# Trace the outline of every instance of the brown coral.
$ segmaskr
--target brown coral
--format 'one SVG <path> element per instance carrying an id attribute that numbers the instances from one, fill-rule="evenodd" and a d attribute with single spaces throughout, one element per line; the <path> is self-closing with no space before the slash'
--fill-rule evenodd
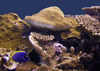
<path id="1" fill-rule="evenodd" d="M 20 19 L 22 18 L 18 17 L 18 15 L 14 13 L 10 13 L 8 14 L 0 15 L 0 47 L 7 48 L 11 50 L 15 50 L 16 47 L 18 47 L 16 46 L 26 43 L 24 44 L 29 46 L 30 43 L 28 42 L 26 42 L 26 39 L 28 41 L 28 39 L 26 38 L 22 38 L 23 35 L 21 35 L 29 30 L 29 24 L 28 24 L 22 20 Z M 30 46 L 31 48 L 31 45 Z"/>
<path id="2" fill-rule="evenodd" d="M 95 19 L 88 15 L 76 15 L 76 19 L 78 20 L 79 24 L 81 24 L 84 28 L 85 26 L 85 30 L 86 29 L 91 32 L 92 32 L 92 35 L 100 35 L 100 27 L 99 29 L 100 25 L 99 21 Z"/>
<path id="3" fill-rule="evenodd" d="M 28 62 L 21 64 L 20 63 L 16 69 L 16 71 L 32 71 L 32 70 L 37 68 L 39 66 L 34 63 L 35 62 L 28 61 Z"/>
<path id="4" fill-rule="evenodd" d="M 86 7 L 82 8 L 83 11 L 88 14 L 92 16 L 100 16 L 100 6 L 93 6 L 89 7 Z"/>
<path id="5" fill-rule="evenodd" d="M 92 6 L 90 7 L 86 7 L 82 8 L 83 11 L 87 14 L 88 14 L 94 18 L 98 20 L 99 20 L 100 23 L 100 6 Z"/>
<path id="6" fill-rule="evenodd" d="M 53 35 L 43 35 L 39 33 L 33 32 L 31 32 L 32 37 L 38 40 L 43 41 L 51 41 L 55 38 L 54 37 Z"/>
<path id="7" fill-rule="evenodd" d="M 42 28 L 52 30 L 63 30 L 67 29 L 73 25 L 68 21 L 66 20 L 63 13 L 59 8 L 55 6 L 56 7 L 49 7 L 42 10 L 38 13 L 31 16 L 27 16 L 25 17 L 25 21 L 31 24 L 33 26 L 31 27 L 35 27 Z"/>
<path id="8" fill-rule="evenodd" d="M 69 15 L 65 15 L 66 20 L 70 22 L 71 23 L 73 27 L 64 32 L 61 33 L 61 38 L 63 39 L 67 39 L 72 37 L 76 37 L 76 38 L 80 39 L 80 34 L 82 33 L 78 30 L 79 28 L 80 25 L 74 16 Z M 77 28 L 78 26 L 78 29 Z"/>

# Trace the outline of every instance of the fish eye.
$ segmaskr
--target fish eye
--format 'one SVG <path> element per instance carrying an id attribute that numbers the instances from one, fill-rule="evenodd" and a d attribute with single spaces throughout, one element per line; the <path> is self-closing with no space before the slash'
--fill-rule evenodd
<path id="1" fill-rule="evenodd" d="M 30 57 L 26 54 L 24 58 L 27 59 Z"/>

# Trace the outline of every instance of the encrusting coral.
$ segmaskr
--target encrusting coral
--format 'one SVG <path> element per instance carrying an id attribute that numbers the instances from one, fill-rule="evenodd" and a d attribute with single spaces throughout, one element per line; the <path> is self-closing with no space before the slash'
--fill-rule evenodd
<path id="1" fill-rule="evenodd" d="M 66 20 L 70 22 L 71 23 L 73 27 L 61 33 L 61 37 L 64 41 L 65 40 L 69 38 L 74 37 L 78 39 L 80 39 L 81 31 L 81 30 L 80 25 L 75 17 L 76 16 L 69 15 L 65 15 Z M 80 30 L 78 30 L 79 28 Z M 77 30 L 77 28 L 78 28 L 78 29 Z"/>
<path id="2" fill-rule="evenodd" d="M 19 17 L 18 16 L 18 15 L 14 13 L 10 13 L 8 14 L 0 15 L 0 49 L 1 47 L 6 48 L 10 50 L 15 50 L 17 46 L 24 44 L 30 47 L 31 47 L 31 44 L 27 41 L 29 41 L 28 38 L 23 38 L 23 34 L 27 32 L 29 30 L 30 26 L 29 24 L 28 24 Z"/>

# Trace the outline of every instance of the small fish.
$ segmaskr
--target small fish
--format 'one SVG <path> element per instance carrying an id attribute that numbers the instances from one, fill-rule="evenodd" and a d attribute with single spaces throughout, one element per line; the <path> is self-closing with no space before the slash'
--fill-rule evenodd
<path id="1" fill-rule="evenodd" d="M 21 63 L 25 62 L 29 60 L 28 54 L 24 51 L 17 51 L 13 53 L 10 58 L 14 61 L 20 63 Z"/>
<path id="2" fill-rule="evenodd" d="M 3 66 L 9 70 L 12 70 L 16 68 L 19 63 L 21 63 L 25 62 L 29 60 L 28 54 L 24 51 L 15 51 L 17 52 L 13 52 L 11 56 L 10 55 L 9 59 Z M 6 60 L 9 58 L 5 57 Z"/>

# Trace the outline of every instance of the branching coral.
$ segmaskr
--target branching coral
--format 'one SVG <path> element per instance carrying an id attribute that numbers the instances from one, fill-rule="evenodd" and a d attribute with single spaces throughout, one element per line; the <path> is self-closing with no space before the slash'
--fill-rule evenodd
<path id="1" fill-rule="evenodd" d="M 82 8 L 83 11 L 88 14 L 92 16 L 100 16 L 100 6 L 93 6 L 89 7 L 86 7 Z"/>
<path id="2" fill-rule="evenodd" d="M 99 20 L 100 23 L 100 6 L 92 6 L 90 7 L 86 7 L 82 8 L 83 11 L 87 14 L 88 14 L 92 17 L 98 20 Z"/>
<path id="3" fill-rule="evenodd" d="M 29 37 L 29 39 L 32 45 L 33 45 L 33 49 L 38 53 L 41 58 L 40 60 L 40 64 L 45 64 L 50 65 L 51 61 L 50 59 L 51 59 L 54 54 L 54 50 L 51 46 L 50 44 L 50 47 L 47 47 L 46 44 L 44 46 L 40 46 L 40 43 L 33 37 L 34 36 L 30 34 Z M 51 52 L 50 53 L 50 51 L 51 51 Z"/>
<path id="4" fill-rule="evenodd" d="M 92 35 L 100 35 L 100 25 L 99 21 L 95 19 L 88 15 L 76 15 L 76 19 L 78 20 L 79 24 L 83 24 L 81 25 L 85 27 L 86 30 L 87 28 L 87 30 L 92 32 Z"/>
<path id="5" fill-rule="evenodd" d="M 39 56 L 40 54 L 42 58 L 41 64 L 45 64 L 50 65 L 53 63 L 51 62 L 53 57 L 56 55 L 58 55 L 58 56 L 62 54 L 63 53 L 67 52 L 66 51 L 66 46 L 65 48 L 62 44 L 58 43 L 53 43 L 55 42 L 52 43 L 48 42 L 50 43 L 45 43 L 44 47 L 40 46 L 40 44 L 36 38 L 35 40 L 35 36 L 32 35 L 32 32 L 29 37 L 29 39 L 32 45 L 33 45 L 33 49 L 37 52 L 38 52 Z M 58 54 L 59 52 L 60 54 Z M 45 35 L 45 37 L 46 37 L 46 36 Z"/>
<path id="6" fill-rule="evenodd" d="M 38 40 L 43 41 L 50 41 L 54 39 L 54 36 L 52 35 L 48 36 L 50 35 L 43 35 L 39 33 L 31 32 L 32 37 Z"/>
<path id="7" fill-rule="evenodd" d="M 40 46 L 38 42 L 38 40 L 37 42 L 31 34 L 29 37 L 29 39 L 30 41 L 33 46 L 33 49 L 37 52 L 43 57 L 45 57 L 46 53 L 45 50 L 44 52 L 42 47 L 40 47 Z"/>

